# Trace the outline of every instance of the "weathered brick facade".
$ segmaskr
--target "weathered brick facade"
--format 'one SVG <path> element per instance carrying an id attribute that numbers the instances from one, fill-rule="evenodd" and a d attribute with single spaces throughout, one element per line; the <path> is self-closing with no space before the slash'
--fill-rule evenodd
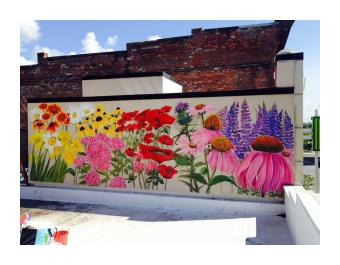
<path id="1" fill-rule="evenodd" d="M 44 57 L 44 54 L 38 54 L 38 64 L 30 66 L 21 66 L 20 70 L 21 84 L 20 93 L 21 121 L 21 128 L 27 128 L 27 98 L 50 97 L 63 97 L 82 96 L 81 82 L 82 78 L 94 75 L 98 76 L 114 74 L 129 74 L 145 72 L 156 72 L 163 71 L 171 75 L 183 85 L 184 92 L 259 88 L 275 87 L 274 73 L 275 69 L 275 57 L 277 52 L 284 48 L 293 21 L 276 21 L 265 25 L 258 25 L 247 27 L 235 27 L 211 29 L 192 29 L 192 35 L 158 40 L 133 43 L 128 43 L 126 51 L 76 55 L 72 56 Z"/>

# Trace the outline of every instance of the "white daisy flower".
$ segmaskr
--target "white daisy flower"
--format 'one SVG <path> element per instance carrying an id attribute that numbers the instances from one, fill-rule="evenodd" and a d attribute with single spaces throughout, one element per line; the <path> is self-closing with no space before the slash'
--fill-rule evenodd
<path id="1" fill-rule="evenodd" d="M 70 122 L 73 124 L 75 124 L 79 122 L 83 119 L 85 115 L 83 110 L 80 106 L 74 105 L 75 106 L 71 106 L 68 108 L 68 112 L 70 115 Z"/>
<path id="2" fill-rule="evenodd" d="M 95 106 L 93 104 L 89 103 L 82 103 L 81 102 L 80 107 L 82 110 L 85 116 L 87 116 L 94 113 L 95 111 Z"/>
<path id="3" fill-rule="evenodd" d="M 41 109 L 37 108 L 33 108 L 30 112 L 29 117 L 30 121 L 34 121 L 42 118 L 43 111 Z"/>
<path id="4" fill-rule="evenodd" d="M 44 140 L 45 146 L 48 150 L 50 154 L 52 154 L 54 149 L 54 147 L 58 146 L 62 146 L 61 142 L 60 141 L 57 136 L 57 133 L 45 133 L 44 136 Z"/>

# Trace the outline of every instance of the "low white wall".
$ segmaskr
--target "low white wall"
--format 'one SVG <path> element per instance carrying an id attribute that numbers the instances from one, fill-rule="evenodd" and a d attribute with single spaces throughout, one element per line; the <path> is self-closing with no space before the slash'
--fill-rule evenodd
<path id="1" fill-rule="evenodd" d="M 286 215 L 286 219 L 290 232 L 295 244 L 302 245 L 315 245 L 320 244 L 320 206 L 317 200 L 307 191 L 301 186 L 285 186 L 284 189 L 284 195 Z"/>
<path id="2" fill-rule="evenodd" d="M 229 200 L 220 200 L 208 198 L 196 198 L 181 196 L 172 196 L 161 194 L 153 194 L 133 193 L 103 190 L 64 188 L 54 188 L 44 187 L 22 186 L 20 192 L 20 198 L 25 199 L 79 203 L 99 204 L 120 207 L 134 207 L 158 209 L 191 211 L 209 213 L 231 214 L 251 216 L 266 215 L 276 215 L 284 213 L 284 207 L 283 203 L 256 202 Z"/>

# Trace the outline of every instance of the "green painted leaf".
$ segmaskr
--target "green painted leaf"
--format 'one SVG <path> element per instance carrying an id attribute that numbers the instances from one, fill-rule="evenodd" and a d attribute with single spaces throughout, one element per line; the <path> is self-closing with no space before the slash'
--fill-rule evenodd
<path id="1" fill-rule="evenodd" d="M 71 174 L 71 175 L 75 176 L 76 173 L 74 169 L 72 168 L 68 168 L 66 172 Z"/>
<path id="2" fill-rule="evenodd" d="M 190 182 L 183 180 L 178 180 L 186 184 L 191 190 L 195 188 L 191 185 L 191 183 Z"/>
<path id="3" fill-rule="evenodd" d="M 109 177 L 109 175 L 107 171 L 99 170 L 97 170 L 98 173 L 104 176 L 108 179 Z"/>
<path id="4" fill-rule="evenodd" d="M 198 173 L 194 173 L 190 175 L 190 177 L 199 182 L 203 184 L 207 184 L 206 185 L 208 184 L 204 177 L 200 174 Z"/>
<path id="5" fill-rule="evenodd" d="M 222 175 L 219 175 L 215 176 L 211 179 L 210 180 L 208 186 L 210 187 L 214 185 L 218 184 L 222 182 L 228 182 L 236 186 L 237 186 L 237 185 L 233 177 L 231 176 Z"/>
<path id="6" fill-rule="evenodd" d="M 189 178 L 192 176 L 189 174 L 182 174 L 184 175 L 180 175 L 177 177 Z"/>
<path id="7" fill-rule="evenodd" d="M 201 161 L 196 163 L 195 162 L 194 167 L 200 167 L 205 165 L 205 163 Z"/>
<path id="8" fill-rule="evenodd" d="M 202 166 L 199 170 L 199 172 L 202 176 L 203 175 L 207 174 L 208 170 L 208 169 L 205 165 L 203 168 Z"/>
<path id="9" fill-rule="evenodd" d="M 83 180 L 79 182 L 79 185 L 83 185 L 87 183 L 85 182 L 87 181 Z"/>
<path id="10" fill-rule="evenodd" d="M 189 166 L 191 163 L 191 159 L 187 157 L 183 156 L 176 156 L 174 159 L 177 164 L 177 165 L 184 166 Z"/>
<path id="11" fill-rule="evenodd" d="M 126 158 L 128 157 L 124 154 L 126 153 L 120 152 L 119 151 L 119 156 L 124 157 L 122 158 Z"/>
<path id="12" fill-rule="evenodd" d="M 87 173 L 90 169 L 90 166 L 86 164 L 82 167 L 81 172 L 83 174 Z"/>

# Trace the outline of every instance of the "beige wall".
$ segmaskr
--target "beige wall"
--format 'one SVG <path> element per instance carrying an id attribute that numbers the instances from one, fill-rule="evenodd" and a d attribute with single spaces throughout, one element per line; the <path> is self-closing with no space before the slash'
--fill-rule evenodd
<path id="1" fill-rule="evenodd" d="M 118 78 L 105 79 L 87 80 L 82 80 L 82 92 L 84 97 L 95 96 L 104 96 L 123 95 L 146 94 L 171 93 L 178 93 L 182 92 L 182 86 L 163 76 L 152 76 L 150 77 L 140 77 Z"/>

